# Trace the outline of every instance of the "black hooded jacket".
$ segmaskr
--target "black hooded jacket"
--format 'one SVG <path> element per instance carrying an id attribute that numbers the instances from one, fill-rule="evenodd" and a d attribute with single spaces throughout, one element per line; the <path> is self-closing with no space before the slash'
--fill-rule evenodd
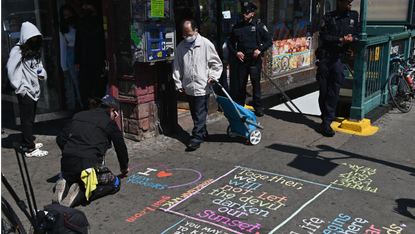
<path id="1" fill-rule="evenodd" d="M 122 134 L 117 125 L 116 122 L 109 117 L 109 113 L 105 109 L 100 108 L 92 110 L 84 111 L 76 114 L 68 125 L 63 130 L 57 138 L 57 142 L 62 151 L 61 167 L 61 171 L 65 173 L 72 174 L 79 173 L 88 168 L 95 167 L 98 163 L 102 163 L 103 159 L 108 148 L 110 148 L 112 142 L 116 152 L 120 167 L 120 169 L 124 170 L 128 169 L 128 156 L 127 149 Z"/>

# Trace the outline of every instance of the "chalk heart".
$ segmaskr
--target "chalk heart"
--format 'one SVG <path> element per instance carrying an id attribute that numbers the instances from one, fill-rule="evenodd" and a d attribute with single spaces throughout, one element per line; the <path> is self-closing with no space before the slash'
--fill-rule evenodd
<path id="1" fill-rule="evenodd" d="M 167 177 L 172 175 L 172 173 L 167 173 L 163 171 L 162 171 L 160 172 L 159 172 L 157 176 L 160 177 Z"/>
<path id="2" fill-rule="evenodd" d="M 171 171 L 176 170 L 176 171 L 181 170 L 194 172 L 198 174 L 200 176 L 196 180 L 189 183 L 181 184 L 167 187 L 170 188 L 172 188 L 184 186 L 189 185 L 195 183 L 201 179 L 202 175 L 199 171 L 193 169 L 181 168 L 176 168 L 168 169 L 165 165 L 161 164 L 153 163 L 148 163 L 144 164 L 140 164 L 130 168 L 130 171 L 135 168 L 137 167 L 149 165 L 155 165 L 159 166 L 164 167 L 166 172 L 162 171 L 161 170 L 158 174 L 158 177 L 165 177 L 170 176 L 173 174 L 171 173 L 167 173 L 167 171 Z"/>

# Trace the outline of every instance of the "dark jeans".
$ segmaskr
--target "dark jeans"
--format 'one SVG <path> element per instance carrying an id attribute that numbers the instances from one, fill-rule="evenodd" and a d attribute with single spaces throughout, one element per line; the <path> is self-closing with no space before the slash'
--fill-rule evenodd
<path id="1" fill-rule="evenodd" d="M 191 141 L 196 142 L 202 142 L 204 138 L 208 137 L 208 133 L 206 127 L 206 121 L 209 105 L 209 98 L 210 94 L 203 96 L 193 96 L 187 95 L 187 97 L 189 104 L 191 115 L 194 123 L 194 127 L 192 131 L 192 136 Z"/>
<path id="2" fill-rule="evenodd" d="M 341 61 L 341 59 L 323 58 L 325 59 L 321 59 L 318 66 L 316 78 L 319 83 L 319 107 L 320 107 L 322 123 L 328 125 L 330 125 L 335 119 L 335 113 L 340 89 L 345 81 L 344 69 L 344 65 Z"/>
<path id="3" fill-rule="evenodd" d="M 27 149 L 34 149 L 35 145 L 33 137 L 33 125 L 35 118 L 37 105 L 37 101 L 35 101 L 30 97 L 26 94 L 23 98 L 22 96 L 18 94 L 17 96 L 18 100 L 20 116 L 21 123 L 22 139 L 22 146 L 27 147 Z"/>
<path id="4" fill-rule="evenodd" d="M 238 89 L 236 101 L 239 105 L 244 106 L 246 98 L 246 87 L 248 79 L 248 75 L 250 74 L 250 67 L 256 67 L 256 74 L 251 74 L 250 78 L 253 90 L 253 106 L 255 110 L 262 110 L 261 93 L 261 89 L 260 84 L 262 64 L 262 60 L 257 61 L 259 62 L 253 63 L 252 61 L 248 61 L 242 62 L 238 61 Z"/>
<path id="5" fill-rule="evenodd" d="M 121 181 L 105 166 L 100 163 L 99 162 L 96 166 L 96 167 L 100 171 L 96 171 L 96 174 L 98 182 L 96 189 L 92 192 L 92 196 L 89 199 L 89 201 L 92 201 L 110 194 L 117 190 L 115 186 L 117 179 L 120 186 Z M 82 192 L 85 192 L 85 187 L 83 181 L 80 179 L 81 173 L 77 173 L 73 174 L 62 173 L 63 177 L 67 182 L 70 185 L 74 183 L 79 183 Z"/>
<path id="6" fill-rule="evenodd" d="M 96 97 L 101 98 L 105 96 L 106 92 L 107 80 L 107 76 L 102 76 L 104 72 L 103 70 L 103 66 L 99 65 L 80 65 L 80 70 L 78 74 L 79 88 L 81 99 L 82 104 L 85 109 L 89 109 L 89 104 L 87 99 Z"/>

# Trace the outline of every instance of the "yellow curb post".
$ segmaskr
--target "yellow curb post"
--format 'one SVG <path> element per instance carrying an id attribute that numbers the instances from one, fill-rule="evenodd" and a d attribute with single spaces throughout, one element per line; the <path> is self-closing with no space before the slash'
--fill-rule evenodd
<path id="1" fill-rule="evenodd" d="M 253 106 L 250 106 L 245 104 L 244 107 L 245 108 L 252 111 L 254 110 Z"/>
<path id="2" fill-rule="evenodd" d="M 379 128 L 370 125 L 370 120 L 368 119 L 364 119 L 360 121 L 351 121 L 345 118 L 341 117 L 339 117 L 338 119 L 331 124 L 331 126 L 335 131 L 344 132 L 350 134 L 360 135 L 363 136 L 367 136 L 375 134 Z"/>

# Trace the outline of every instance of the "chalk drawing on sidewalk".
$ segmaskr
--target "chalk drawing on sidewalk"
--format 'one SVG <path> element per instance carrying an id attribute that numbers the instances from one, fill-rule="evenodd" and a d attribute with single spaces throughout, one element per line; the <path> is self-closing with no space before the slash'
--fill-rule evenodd
<path id="1" fill-rule="evenodd" d="M 238 166 L 209 183 L 206 181 L 205 185 L 196 192 L 186 197 L 163 203 L 163 206 L 169 206 L 167 209 L 159 208 L 160 210 L 187 218 L 186 224 L 174 224 L 175 228 L 170 227 L 168 230 L 174 230 L 174 233 L 198 233 L 192 231 L 211 230 L 215 230 L 221 233 L 251 233 L 256 234 L 274 232 L 291 220 L 303 209 L 325 192 L 330 189 L 335 190 L 343 190 L 332 185 L 333 184 L 326 185 L 283 175 Z M 303 190 L 308 190 L 307 192 L 303 191 L 305 202 L 291 200 L 289 196 Z M 317 185 L 325 188 L 314 196 L 309 191 L 310 185 Z M 268 222 L 263 218 L 274 219 L 282 214 L 284 217 L 276 228 L 274 221 Z M 196 200 L 199 205 L 202 202 L 207 202 L 203 208 L 199 208 L 191 209 Z M 186 209 L 175 208 L 181 204 L 186 204 Z M 192 199 L 196 194 L 201 195 L 196 198 Z M 290 209 L 284 211 L 289 204 Z M 267 190 L 272 188 L 274 192 Z M 278 188 L 275 193 L 275 186 Z M 196 222 L 196 224 L 190 222 Z"/>
<path id="2" fill-rule="evenodd" d="M 376 193 L 378 189 L 379 188 L 375 188 L 368 186 L 372 184 L 372 179 L 369 178 L 369 176 L 376 174 L 377 169 L 372 169 L 368 167 L 343 163 L 342 165 L 348 166 L 351 171 L 347 173 L 344 173 L 339 175 L 340 179 L 333 181 L 332 184 L 334 185 L 347 187 L 353 189 L 361 190 L 369 192 Z"/>
<path id="3" fill-rule="evenodd" d="M 130 217 L 131 218 L 126 219 L 127 222 L 133 222 L 137 219 L 145 215 L 151 211 L 152 213 L 157 208 L 163 203 L 170 199 L 170 197 L 166 196 L 162 196 L 161 200 L 158 201 L 143 209 L 139 212 Z"/>
<path id="4" fill-rule="evenodd" d="M 180 187 L 192 184 L 198 182 L 202 178 L 202 174 L 198 171 L 193 169 L 183 168 L 169 168 L 163 164 L 151 163 L 144 164 L 140 164 L 132 167 L 130 169 L 131 172 L 134 169 L 139 168 L 140 171 L 136 173 L 129 176 L 127 183 L 138 184 L 143 186 L 147 186 L 156 189 L 160 189 L 173 188 Z M 179 184 L 171 185 L 167 185 L 165 182 L 165 178 L 175 177 L 173 176 L 175 175 L 174 171 L 187 171 L 192 173 L 196 173 L 199 177 L 197 179 L 188 183 Z M 153 168 L 149 168 L 150 164 L 154 167 L 161 167 L 165 170 L 160 170 Z M 139 167 L 148 166 L 144 168 Z"/>

